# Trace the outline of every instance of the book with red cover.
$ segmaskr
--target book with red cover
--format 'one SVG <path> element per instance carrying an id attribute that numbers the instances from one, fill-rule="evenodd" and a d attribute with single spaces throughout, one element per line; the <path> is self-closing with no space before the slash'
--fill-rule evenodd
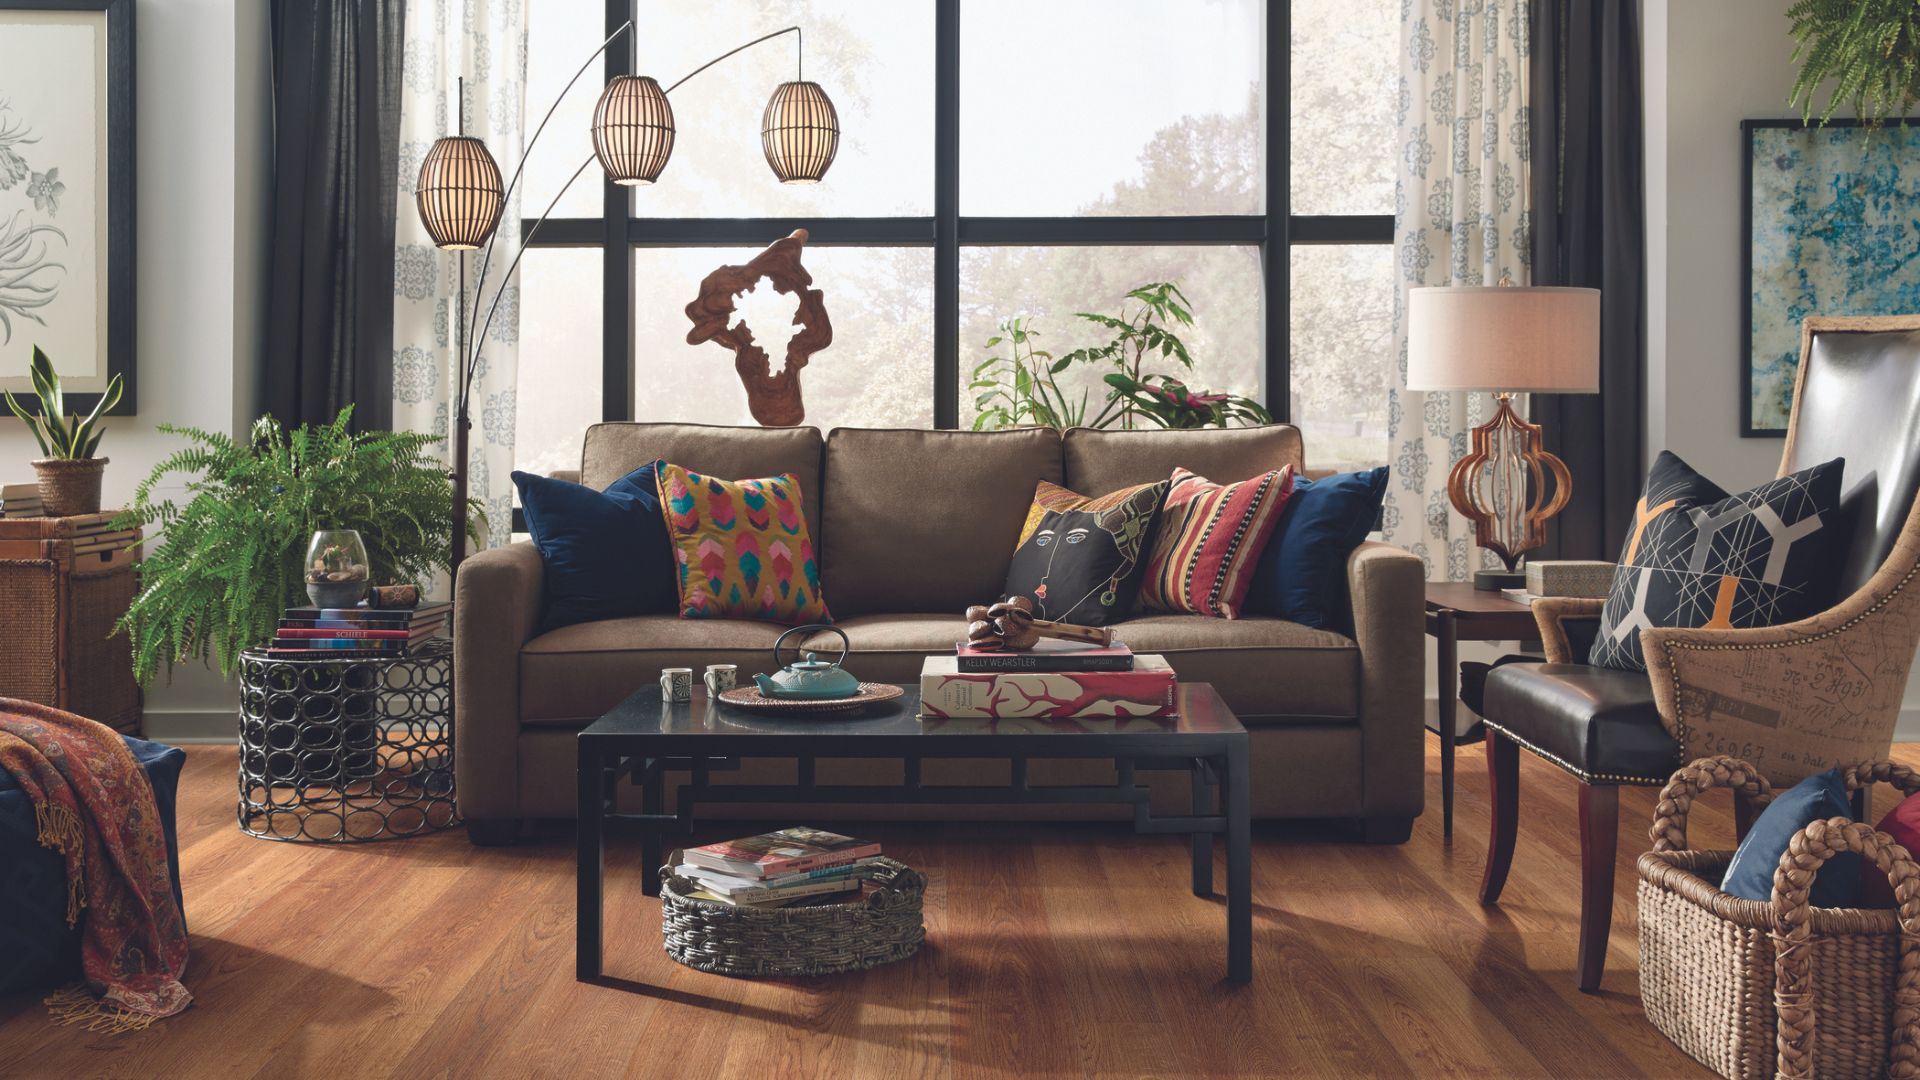
<path id="1" fill-rule="evenodd" d="M 880 844 L 808 827 L 794 827 L 763 834 L 686 849 L 682 855 L 687 862 L 747 878 L 762 879 L 851 861 L 879 854 Z"/>
<path id="2" fill-rule="evenodd" d="M 1118 641 L 1107 647 L 1086 643 L 1042 638 L 1032 649 L 1021 651 L 987 651 L 973 648 L 963 642 L 956 645 L 958 672 L 969 673 L 1010 671 L 1023 672 L 1127 671 L 1134 668 L 1134 655 L 1128 646 Z"/>
<path id="3" fill-rule="evenodd" d="M 405 640 L 429 636 L 438 626 L 420 630 L 306 627 L 283 627 L 277 630 L 275 638 L 285 640 L 316 639 L 344 639 Z"/>
<path id="4" fill-rule="evenodd" d="M 924 718 L 1036 718 L 1047 719 L 1173 716 L 1176 708 L 1177 676 L 1165 659 L 1157 654 L 1138 654 L 1132 671 L 1110 672 L 1022 672 L 960 673 L 956 657 L 930 656 L 922 663 L 920 715 Z"/>

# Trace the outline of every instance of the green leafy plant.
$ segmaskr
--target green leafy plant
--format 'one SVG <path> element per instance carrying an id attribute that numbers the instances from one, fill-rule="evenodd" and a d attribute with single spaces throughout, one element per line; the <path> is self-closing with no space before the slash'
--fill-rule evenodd
<path id="1" fill-rule="evenodd" d="M 977 396 L 975 430 L 1032 424 L 1062 428 L 1074 426 L 1135 428 L 1149 425 L 1174 428 L 1273 423 L 1272 415 L 1258 401 L 1244 396 L 1191 390 L 1182 376 L 1147 370 L 1149 366 L 1169 361 L 1190 372 L 1194 367 L 1192 355 L 1174 328 L 1194 326 L 1188 300 L 1174 282 L 1154 282 L 1131 290 L 1119 315 L 1080 312 L 1076 317 L 1112 333 L 1108 342 L 1076 350 L 1056 359 L 1030 345 L 1037 332 L 1021 318 L 1001 322 L 1002 334 L 988 340 L 988 349 L 1007 342 L 1010 354 L 992 356 L 975 368 L 972 388 L 984 391 Z M 1101 379 L 1108 392 L 1100 411 L 1089 420 L 1086 391 L 1075 405 L 1060 388 L 1055 378 L 1077 363 L 1108 369 Z"/>
<path id="2" fill-rule="evenodd" d="M 287 431 L 269 416 L 256 421 L 247 441 L 198 429 L 161 425 L 159 430 L 183 436 L 193 443 L 160 462 L 137 489 L 133 506 L 115 522 L 115 527 L 158 526 L 161 542 L 137 565 L 139 592 L 116 629 L 130 637 L 136 678 L 147 684 L 164 665 L 211 656 L 231 678 L 242 649 L 271 639 L 285 607 L 305 603 L 305 551 L 316 530 L 355 529 L 364 540 L 374 581 L 417 583 L 450 566 L 453 499 L 446 467 L 426 451 L 440 439 L 411 432 L 351 433 L 349 405 L 330 424 Z M 185 505 L 156 497 L 155 491 L 176 474 L 187 474 Z M 479 544 L 486 519 L 478 501 L 468 500 L 468 533 Z"/>
<path id="3" fill-rule="evenodd" d="M 994 353 L 974 368 L 970 388 L 977 391 L 974 431 L 1031 425 L 1064 429 L 1082 424 L 1088 405 L 1088 395 L 1083 389 L 1078 403 L 1069 400 L 1054 378 L 1072 362 L 1070 358 L 1055 359 L 1051 353 L 1034 348 L 1034 340 L 1040 336 L 1020 317 L 1000 321 L 999 332 L 984 343 L 987 350 L 1006 345 L 1007 354 Z"/>
<path id="4" fill-rule="evenodd" d="M 123 392 L 122 377 L 117 374 L 112 377 L 92 412 L 83 418 L 78 415 L 65 415 L 64 396 L 59 377 L 50 360 L 42 350 L 35 346 L 30 363 L 30 375 L 40 408 L 38 416 L 31 414 L 9 392 L 5 393 L 6 402 L 11 412 L 25 423 L 47 458 L 72 459 L 91 459 L 105 430 L 99 427 L 99 419 L 118 404 Z"/>
<path id="5" fill-rule="evenodd" d="M 1802 108 L 1805 121 L 1813 120 L 1816 90 L 1830 79 L 1834 83 L 1819 121 L 1830 120 L 1842 102 L 1848 104 L 1862 122 L 1876 126 L 1889 118 L 1903 116 L 1920 98 L 1920 0 L 1798 0 L 1787 12 L 1796 46 L 1792 59 L 1801 66 L 1788 103 Z"/>

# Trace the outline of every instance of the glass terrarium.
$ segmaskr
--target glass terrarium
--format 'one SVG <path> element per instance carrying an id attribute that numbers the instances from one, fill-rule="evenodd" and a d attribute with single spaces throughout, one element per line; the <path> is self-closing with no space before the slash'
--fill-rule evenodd
<path id="1" fill-rule="evenodd" d="M 308 596 L 315 606 L 325 608 L 346 608 L 355 606 L 366 596 L 369 586 L 369 564 L 365 547 L 358 532 L 353 530 L 323 530 L 315 533 L 308 550 L 305 565 L 305 579 Z"/>

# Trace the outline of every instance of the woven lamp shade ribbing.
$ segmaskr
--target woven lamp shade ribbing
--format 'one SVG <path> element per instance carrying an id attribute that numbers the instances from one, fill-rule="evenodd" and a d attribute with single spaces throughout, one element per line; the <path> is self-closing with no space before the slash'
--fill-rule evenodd
<path id="1" fill-rule="evenodd" d="M 814 184 L 823 177 L 836 156 L 840 130 L 835 107 L 820 86 L 812 82 L 785 82 L 778 86 L 769 100 L 763 119 L 763 147 L 768 163 L 781 182 L 789 184 Z"/>
<path id="2" fill-rule="evenodd" d="M 672 107 L 656 80 L 646 76 L 618 76 L 606 85 L 594 110 L 591 133 L 595 153 L 609 180 L 626 187 L 653 183 L 667 164 L 674 146 L 675 131 Z"/>
<path id="3" fill-rule="evenodd" d="M 423 161 L 415 193 L 418 213 L 435 245 L 446 250 L 474 250 L 492 236 L 505 206 L 501 174 L 492 155 L 477 137 L 456 136 L 437 139 Z"/>

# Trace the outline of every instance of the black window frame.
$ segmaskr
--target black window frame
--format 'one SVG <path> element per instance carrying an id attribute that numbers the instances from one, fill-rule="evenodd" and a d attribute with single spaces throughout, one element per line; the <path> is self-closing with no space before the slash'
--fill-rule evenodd
<path id="1" fill-rule="evenodd" d="M 536 219 L 521 220 L 522 243 L 531 248 L 602 248 L 602 420 L 632 420 L 636 353 L 632 250 L 644 247 L 759 247 L 800 227 L 809 230 L 809 246 L 932 248 L 934 255 L 934 428 L 958 428 L 960 399 L 960 250 L 971 246 L 1250 246 L 1259 248 L 1262 268 L 1263 356 L 1262 400 L 1278 421 L 1291 422 L 1289 339 L 1290 249 L 1299 245 L 1389 245 L 1394 239 L 1394 215 L 1295 215 L 1290 214 L 1291 16 L 1289 0 L 1270 0 L 1265 4 L 1262 75 L 1265 98 L 1263 174 L 1265 213 L 1252 215 L 1023 217 L 969 216 L 959 213 L 961 0 L 935 0 L 934 214 L 921 217 L 779 217 L 731 218 L 643 217 L 634 215 L 635 190 L 603 180 L 603 210 L 600 218 L 551 218 L 529 239 Z M 610 35 L 629 20 L 645 25 L 637 9 L 646 0 L 606 0 L 605 30 Z M 635 73 L 630 40 L 606 51 L 604 79 Z"/>

